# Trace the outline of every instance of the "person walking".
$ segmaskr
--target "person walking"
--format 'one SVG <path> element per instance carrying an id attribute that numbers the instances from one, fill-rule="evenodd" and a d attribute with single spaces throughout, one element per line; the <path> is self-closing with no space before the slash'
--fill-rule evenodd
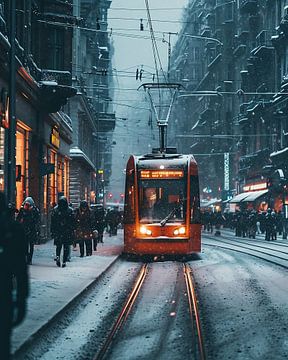
<path id="1" fill-rule="evenodd" d="M 75 216 L 76 223 L 76 227 L 75 234 L 76 240 L 79 244 L 80 252 L 80 257 L 84 257 L 84 243 L 86 250 L 86 256 L 92 256 L 92 247 L 93 229 L 94 231 L 91 213 L 87 200 L 82 200 L 78 209 L 76 209 Z"/>
<path id="2" fill-rule="evenodd" d="M 268 207 L 267 213 L 265 217 L 265 227 L 266 231 L 265 236 L 265 240 L 269 241 L 274 239 L 272 237 L 273 227 L 274 221 L 272 217 L 272 210 L 269 208 Z"/>
<path id="3" fill-rule="evenodd" d="M 61 264 L 60 258 L 62 249 L 63 246 L 63 258 L 62 267 L 65 267 L 68 259 L 69 253 L 69 247 L 72 243 L 74 239 L 75 220 L 72 208 L 68 206 L 68 202 L 66 197 L 62 196 L 59 200 L 57 206 L 53 208 L 51 218 L 51 234 L 54 239 L 54 245 L 56 245 L 56 265 L 60 268 Z"/>
<path id="4" fill-rule="evenodd" d="M 99 243 L 103 243 L 103 238 L 104 230 L 106 225 L 105 218 L 105 213 L 104 208 L 102 204 L 97 204 L 94 211 L 94 217 L 93 215 L 94 225 L 95 228 L 98 232 L 98 241 Z M 97 248 L 97 238 L 95 237 L 93 237 L 93 246 L 95 252 Z"/>
<path id="5" fill-rule="evenodd" d="M 17 216 L 16 220 L 23 225 L 24 230 L 26 238 L 28 242 L 27 257 L 27 263 L 31 266 L 34 250 L 34 245 L 39 242 L 40 224 L 40 214 L 39 210 L 36 206 L 32 197 L 27 197 L 24 201 Z"/>
<path id="6" fill-rule="evenodd" d="M 4 194 L 0 192 L 0 227 L 1 231 L 0 242 L 0 339 L 1 343 L 0 350 L 0 360 L 10 360 L 10 354 L 12 327 L 21 323 L 25 317 L 26 313 L 26 304 L 29 291 L 28 280 L 28 274 L 26 258 L 27 248 L 27 244 L 24 230 L 21 224 L 11 218 Z"/>
<path id="7" fill-rule="evenodd" d="M 109 230 L 109 234 L 110 238 L 112 235 L 117 235 L 117 228 L 120 221 L 118 208 L 113 208 L 109 210 L 108 211 L 106 215 L 105 220 L 108 226 Z"/>

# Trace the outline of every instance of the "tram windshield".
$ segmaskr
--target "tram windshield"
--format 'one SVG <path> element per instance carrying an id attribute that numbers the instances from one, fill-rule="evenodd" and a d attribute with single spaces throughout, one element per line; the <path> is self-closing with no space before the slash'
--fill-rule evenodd
<path id="1" fill-rule="evenodd" d="M 165 223 L 178 222 L 185 222 L 186 202 L 185 204 L 186 194 L 185 183 L 183 179 L 176 179 L 154 180 L 150 180 L 140 180 L 139 187 L 139 218 L 141 223 L 154 223 L 163 221 L 166 217 Z"/>

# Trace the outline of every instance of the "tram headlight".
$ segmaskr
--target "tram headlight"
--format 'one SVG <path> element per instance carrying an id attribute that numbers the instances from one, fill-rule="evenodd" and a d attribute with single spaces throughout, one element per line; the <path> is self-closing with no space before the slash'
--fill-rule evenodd
<path id="1" fill-rule="evenodd" d="M 152 235 L 152 231 L 151 230 L 146 228 L 145 226 L 141 226 L 140 228 L 140 232 L 142 235 L 146 235 L 150 236 Z"/>
<path id="2" fill-rule="evenodd" d="M 174 230 L 173 234 L 176 236 L 180 235 L 184 235 L 186 233 L 186 229 L 185 227 L 181 227 L 179 228 Z"/>

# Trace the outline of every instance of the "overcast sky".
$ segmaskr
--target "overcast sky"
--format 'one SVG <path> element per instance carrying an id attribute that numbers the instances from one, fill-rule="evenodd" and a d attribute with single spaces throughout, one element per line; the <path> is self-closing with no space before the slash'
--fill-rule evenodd
<path id="1" fill-rule="evenodd" d="M 109 12 L 109 28 L 112 29 L 112 39 L 114 44 L 115 50 L 113 61 L 113 67 L 119 71 L 118 77 L 120 81 L 126 84 L 129 83 L 137 87 L 135 80 L 134 74 L 128 74 L 120 73 L 120 71 L 130 71 L 135 73 L 137 67 L 143 66 L 144 70 L 153 72 L 154 64 L 149 28 L 147 18 L 147 13 L 145 4 L 145 0 L 113 0 Z M 162 39 L 163 33 L 167 41 L 169 36 L 164 32 L 178 32 L 181 26 L 181 16 L 183 7 L 188 3 L 188 0 L 149 0 L 149 5 L 151 17 L 153 21 L 153 26 L 155 37 Z M 160 40 L 157 43 L 163 67 L 167 70 L 167 55 L 168 45 Z M 128 36 L 147 36 L 149 39 L 133 39 Z M 143 19 L 144 31 L 140 31 L 140 19 Z M 177 36 L 171 36 L 171 43 L 175 42 Z M 133 76 L 130 80 L 127 76 Z"/>
<path id="2" fill-rule="evenodd" d="M 146 153 L 149 146 L 155 146 L 158 136 L 154 139 L 154 143 L 150 139 L 151 134 L 147 125 L 148 114 L 146 119 L 140 121 L 139 109 L 132 109 L 124 105 L 143 106 L 150 108 L 150 103 L 140 103 L 142 95 L 137 89 L 141 83 L 135 79 L 136 69 L 144 68 L 144 82 L 152 82 L 152 75 L 155 71 L 154 61 L 146 8 L 146 0 L 112 0 L 111 6 L 109 10 L 108 26 L 110 30 L 111 40 L 114 46 L 114 53 L 112 63 L 114 69 L 113 73 L 118 75 L 114 77 L 116 89 L 114 95 L 114 110 L 116 114 L 116 127 L 114 133 L 114 138 L 117 143 L 113 151 L 113 159 L 111 185 L 109 191 L 116 193 L 123 191 L 124 180 L 123 169 L 125 168 L 129 153 L 136 154 L 143 151 L 143 143 Z M 182 12 L 184 7 L 188 4 L 189 0 L 148 0 L 155 38 L 159 39 L 157 43 L 163 69 L 167 71 L 168 48 L 167 43 L 161 41 L 164 35 L 165 41 L 169 40 L 167 32 L 177 32 L 181 29 Z M 171 34 L 171 44 L 175 43 L 177 36 Z M 140 19 L 142 19 L 144 31 L 140 31 Z M 127 118 L 127 121 L 122 121 L 121 118 Z M 155 125 L 154 132 L 158 131 Z M 130 36 L 138 37 L 136 39 Z"/>

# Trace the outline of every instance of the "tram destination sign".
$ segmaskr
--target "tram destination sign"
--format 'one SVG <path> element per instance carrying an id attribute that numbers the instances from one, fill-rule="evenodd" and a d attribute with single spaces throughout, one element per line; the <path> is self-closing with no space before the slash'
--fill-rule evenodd
<path id="1" fill-rule="evenodd" d="M 140 178 L 143 179 L 174 179 L 183 178 L 184 174 L 184 171 L 182 170 L 141 170 L 140 173 Z"/>

